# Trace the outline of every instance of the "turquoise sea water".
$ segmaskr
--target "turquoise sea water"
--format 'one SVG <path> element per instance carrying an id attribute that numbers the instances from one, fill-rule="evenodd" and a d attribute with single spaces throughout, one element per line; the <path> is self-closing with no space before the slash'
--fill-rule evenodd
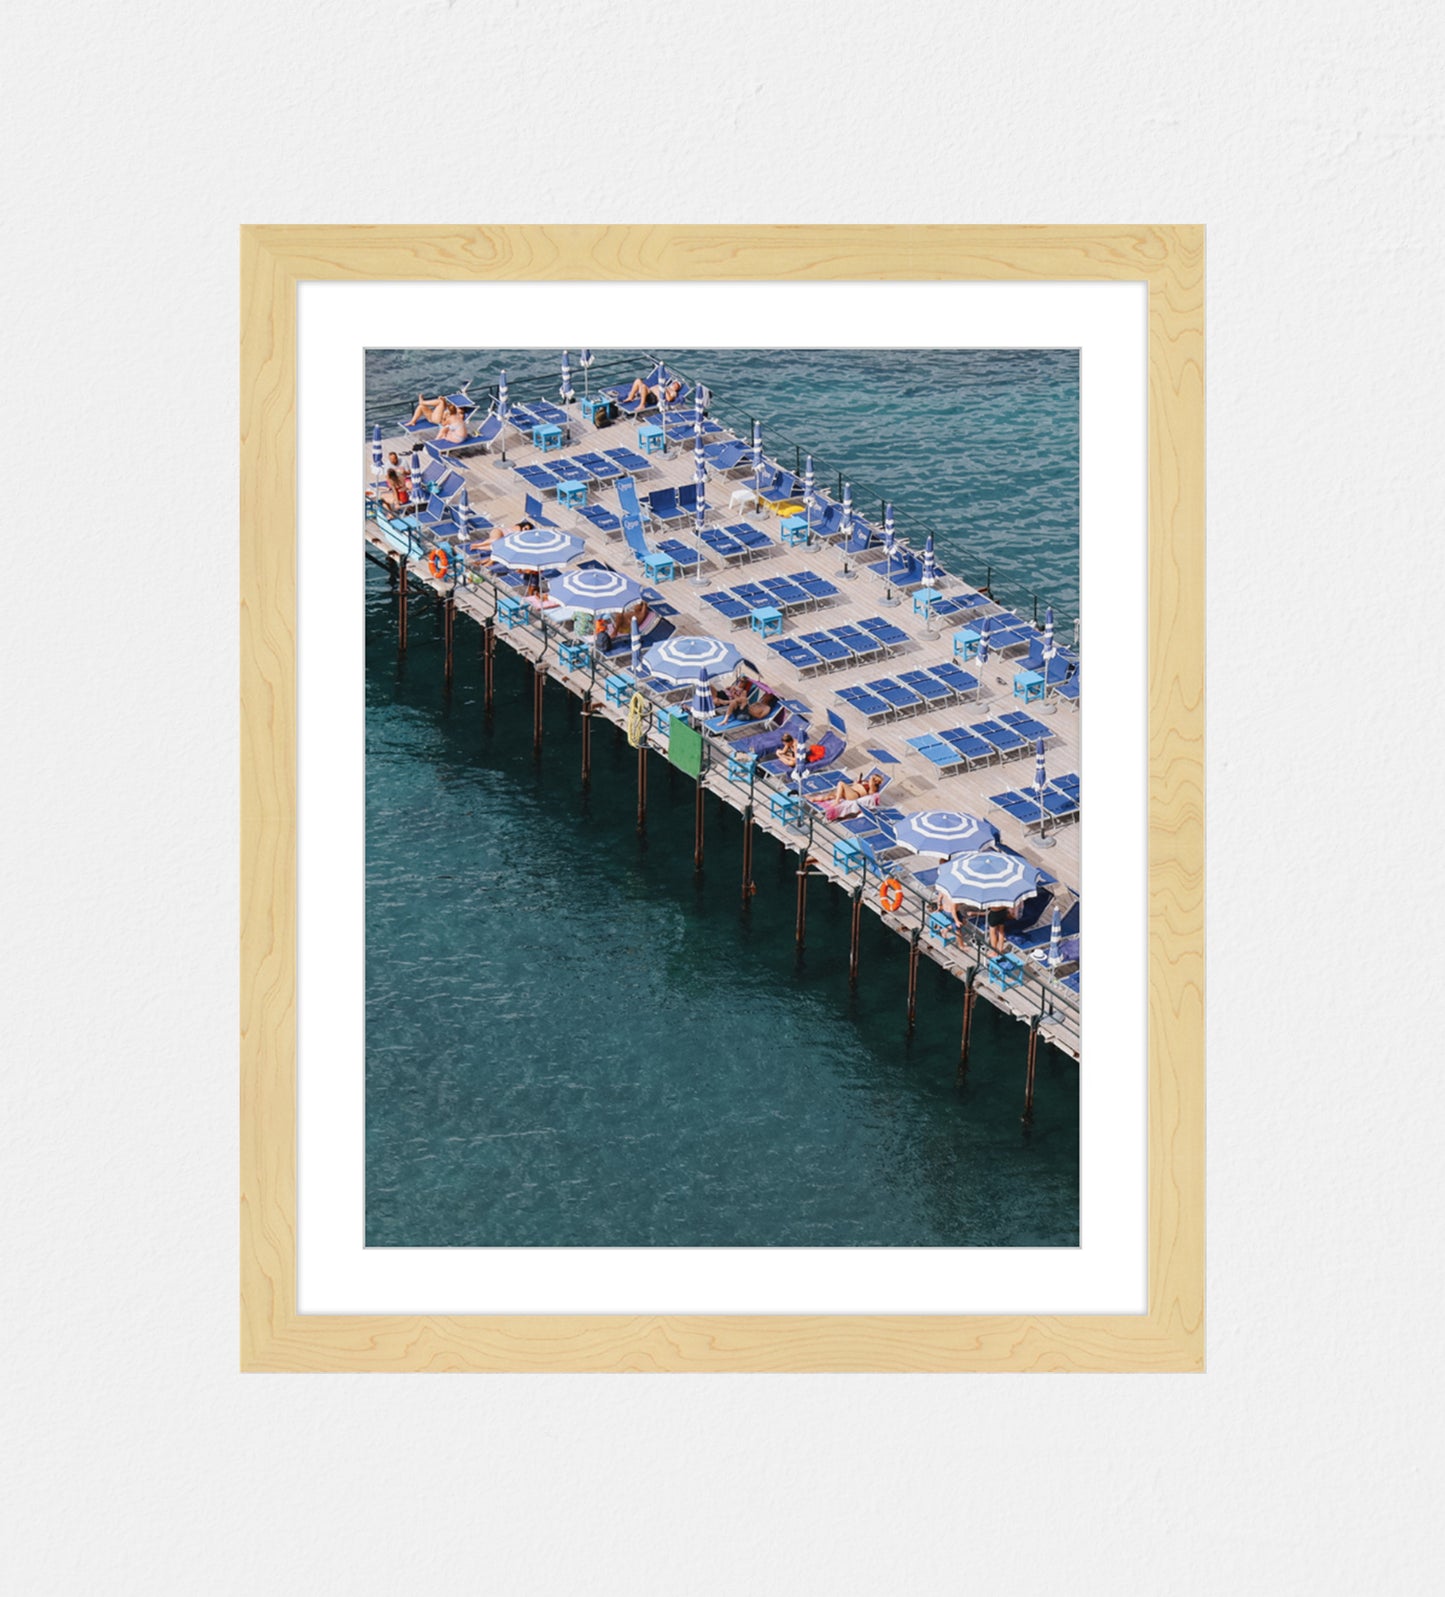
<path id="1" fill-rule="evenodd" d="M 443 691 L 440 612 L 429 595 L 411 600 L 408 655 L 397 659 L 395 589 L 367 566 L 367 1240 L 369 1245 L 1075 1245 L 1078 1238 L 1078 1069 L 1070 1059 L 1041 1048 L 1034 1126 L 1021 1127 L 1026 1032 L 980 1004 L 967 1084 L 955 1086 L 962 988 L 925 960 L 920 969 L 918 1027 L 905 1036 L 906 946 L 865 915 L 859 989 L 847 986 L 848 903 L 816 879 L 810 888 L 807 950 L 794 952 L 795 858 L 757 833 L 752 906 L 740 907 L 740 819 L 709 798 L 705 870 L 692 871 L 693 785 L 653 761 L 646 836 L 635 833 L 635 755 L 608 725 L 594 728 L 592 792 L 580 793 L 578 716 L 568 694 L 549 684 L 543 757 L 532 758 L 529 672 L 499 647 L 495 715 L 483 715 L 479 631 L 459 618 L 455 684 Z M 945 566 L 987 559 L 1067 614 L 1077 592 L 1078 364 L 1072 352 L 665 352 L 715 389 L 715 415 L 763 418 L 771 448 L 785 438 L 893 495 L 901 526 L 931 524 Z M 395 418 L 408 397 L 472 376 L 478 393 L 504 364 L 517 397 L 521 379 L 551 370 L 557 352 L 372 352 L 368 420 Z"/>

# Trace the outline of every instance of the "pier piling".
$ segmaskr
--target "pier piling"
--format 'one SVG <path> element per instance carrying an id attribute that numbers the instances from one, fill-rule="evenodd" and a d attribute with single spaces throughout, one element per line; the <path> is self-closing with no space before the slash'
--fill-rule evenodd
<path id="1" fill-rule="evenodd" d="M 534 716 L 533 745 L 534 757 L 540 758 L 542 746 L 543 716 L 543 707 L 546 676 L 545 670 L 540 660 L 533 667 L 533 706 Z"/>
<path id="2" fill-rule="evenodd" d="M 800 951 L 803 947 L 805 942 L 806 926 L 808 867 L 809 860 L 806 850 L 800 851 L 799 860 L 795 932 L 796 946 Z"/>
<path id="3" fill-rule="evenodd" d="M 444 667 L 444 681 L 449 690 L 453 679 L 453 652 L 456 604 L 454 594 L 449 593 L 444 600 L 444 644 L 445 648 Z"/>
<path id="4" fill-rule="evenodd" d="M 915 1027 L 916 1015 L 916 1000 L 921 937 L 919 930 L 915 929 L 911 934 L 909 956 L 907 1000 L 907 1030 L 910 1036 Z"/>
<path id="5" fill-rule="evenodd" d="M 1039 1027 L 1039 1016 L 1036 1015 L 1030 1022 L 1027 1059 L 1024 1113 L 1022 1119 L 1025 1125 L 1031 1125 L 1033 1118 L 1036 1063 Z"/>
<path id="6" fill-rule="evenodd" d="M 704 852 L 704 810 L 705 790 L 700 775 L 696 785 L 695 802 L 694 863 L 695 872 L 703 869 Z"/>
<path id="7" fill-rule="evenodd" d="M 484 711 L 489 717 L 492 713 L 494 700 L 495 623 L 489 616 L 483 624 Z"/>
<path id="8" fill-rule="evenodd" d="M 590 786 L 591 742 L 591 719 L 592 701 L 590 689 L 584 691 L 581 703 L 581 731 L 582 751 L 581 780 L 584 790 Z"/>
<path id="9" fill-rule="evenodd" d="M 965 990 L 959 1060 L 956 1075 L 956 1084 L 961 1085 L 966 1081 L 971 1041 L 971 1032 L 976 995 L 974 986 L 979 968 L 976 964 L 969 969 L 965 978 Z"/>
<path id="10" fill-rule="evenodd" d="M 404 653 L 407 646 L 408 600 L 408 561 L 404 555 L 399 559 L 398 638 L 398 652 Z"/>
<path id="11" fill-rule="evenodd" d="M 637 772 L 637 829 L 640 834 L 645 830 L 646 818 L 647 774 L 646 758 L 648 753 L 645 738 L 637 746 L 638 765 Z"/>
<path id="12" fill-rule="evenodd" d="M 850 986 L 856 987 L 858 979 L 863 889 L 861 885 L 853 891 L 852 899 L 850 941 L 849 978 Z"/>
<path id="13" fill-rule="evenodd" d="M 755 890 L 752 877 L 753 825 L 753 809 L 750 802 L 744 809 L 742 819 L 743 834 L 742 853 L 742 880 L 741 889 L 743 906 L 747 906 Z"/>

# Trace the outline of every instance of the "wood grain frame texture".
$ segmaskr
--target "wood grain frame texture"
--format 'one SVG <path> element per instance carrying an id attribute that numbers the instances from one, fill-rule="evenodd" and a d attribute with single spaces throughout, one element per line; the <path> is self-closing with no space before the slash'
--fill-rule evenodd
<path id="1" fill-rule="evenodd" d="M 241 476 L 242 919 L 241 938 L 241 1367 L 248 1371 L 1201 1371 L 1204 1363 L 1204 696 L 1204 236 L 1201 227 L 825 226 L 436 227 L 260 226 L 241 229 Z M 296 285 L 305 280 L 437 280 L 1141 280 L 1148 283 L 1149 649 L 1148 1308 L 1139 1316 L 300 1316 L 296 1304 Z"/>

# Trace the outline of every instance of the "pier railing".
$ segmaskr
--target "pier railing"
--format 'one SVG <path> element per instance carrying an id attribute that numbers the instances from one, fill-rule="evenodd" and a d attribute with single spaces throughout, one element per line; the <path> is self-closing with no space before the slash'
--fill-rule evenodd
<path id="1" fill-rule="evenodd" d="M 785 834 L 784 846 L 798 852 L 803 871 L 825 859 L 829 864 L 818 873 L 861 896 L 881 889 L 884 882 L 896 883 L 902 899 L 886 921 L 916 946 L 929 938 L 929 917 L 936 904 L 936 891 L 916 881 L 905 867 L 885 862 L 851 848 L 844 851 L 846 868 L 837 865 L 839 845 L 856 845 L 856 839 L 806 798 L 775 806 L 774 799 L 796 794 L 796 785 L 762 769 L 761 760 L 739 761 L 727 742 L 701 725 L 703 750 L 702 776 L 733 793 L 733 804 L 753 823 L 755 817 L 772 836 L 774 826 Z M 648 705 L 641 734 L 651 750 L 665 754 L 664 718 L 686 708 L 667 704 L 645 680 L 634 679 L 629 664 L 611 662 L 590 648 L 586 673 L 587 691 L 606 700 L 608 681 L 628 681 Z M 1053 1022 L 1076 1037 L 1079 1033 L 1079 1003 L 1075 996 L 1025 959 L 1010 983 L 1020 994 L 1022 1007 L 1043 1022 Z M 491 605 L 485 617 L 495 625 L 504 588 L 487 568 L 468 566 L 457 550 L 414 530 L 408 537 L 420 561 L 433 549 L 445 552 L 450 580 L 445 591 L 454 601 L 459 590 Z M 536 664 L 543 666 L 550 646 L 569 640 L 564 629 L 541 613 L 510 622 L 508 630 L 519 629 L 537 644 Z M 986 981 L 990 951 L 985 933 L 967 919 L 954 933 L 979 979 Z"/>
<path id="2" fill-rule="evenodd" d="M 666 356 L 641 350 L 634 354 L 595 362 L 586 375 L 574 363 L 571 380 L 575 391 L 596 390 L 631 380 L 661 360 L 690 384 L 702 381 L 710 394 L 709 414 L 745 442 L 750 441 L 753 419 L 762 423 L 764 455 L 769 461 L 801 477 L 806 457 L 812 455 L 817 488 L 840 502 L 844 483 L 850 484 L 856 519 L 881 537 L 887 493 L 851 475 L 847 468 L 781 431 L 767 418 L 749 412 Z M 1051 600 L 1033 584 L 1011 572 L 1007 566 L 960 546 L 955 534 L 934 525 L 895 501 L 895 531 L 901 544 L 919 555 L 930 532 L 941 551 L 938 568 L 1037 624 Z M 551 370 L 508 375 L 508 403 L 545 399 L 557 403 L 560 396 L 560 363 Z M 415 397 L 398 389 L 368 395 L 368 421 L 393 419 L 410 412 Z M 1055 625 L 1060 644 L 1079 643 L 1079 618 L 1056 605 Z M 495 382 L 469 383 L 470 396 L 483 408 L 494 405 L 499 394 Z M 684 404 L 677 414 L 685 417 L 690 407 Z"/>

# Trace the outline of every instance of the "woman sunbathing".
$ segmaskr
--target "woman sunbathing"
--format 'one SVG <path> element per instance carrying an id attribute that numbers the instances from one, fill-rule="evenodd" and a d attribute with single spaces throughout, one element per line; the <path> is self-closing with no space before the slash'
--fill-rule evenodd
<path id="1" fill-rule="evenodd" d="M 799 752 L 796 739 L 792 733 L 784 734 L 781 744 L 774 757 L 781 763 L 790 768 L 796 767 Z"/>
<path id="2" fill-rule="evenodd" d="M 423 395 L 419 395 L 417 407 L 408 421 L 408 425 L 425 421 L 440 426 L 445 413 L 451 407 L 445 395 L 439 395 L 433 400 L 427 400 Z"/>
<path id="3" fill-rule="evenodd" d="M 833 821 L 850 818 L 859 814 L 865 806 L 874 806 L 883 783 L 882 775 L 876 773 L 858 783 L 838 782 L 831 792 L 813 797 L 811 801 L 819 805 L 828 819 Z"/>
<path id="4" fill-rule="evenodd" d="M 642 377 L 635 379 L 625 399 L 626 404 L 637 400 L 644 409 L 648 405 L 658 403 L 659 389 L 656 385 L 651 385 Z M 675 379 L 667 384 L 663 394 L 667 403 L 672 404 L 681 392 L 681 383 Z"/>
<path id="5" fill-rule="evenodd" d="M 410 497 L 408 489 L 402 478 L 401 473 L 396 467 L 388 468 L 386 484 L 380 490 L 380 500 L 394 512 L 409 504 Z"/>

